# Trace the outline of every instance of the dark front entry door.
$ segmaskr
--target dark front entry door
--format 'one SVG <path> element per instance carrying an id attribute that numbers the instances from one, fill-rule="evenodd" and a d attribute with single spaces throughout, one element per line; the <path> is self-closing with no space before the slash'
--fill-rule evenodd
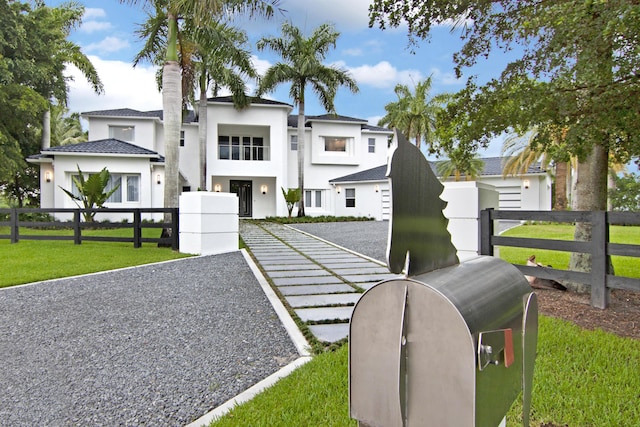
<path id="1" fill-rule="evenodd" d="M 247 181 L 231 180 L 230 183 L 230 188 L 231 192 L 238 195 L 239 203 L 239 217 L 252 217 L 252 181 Z"/>

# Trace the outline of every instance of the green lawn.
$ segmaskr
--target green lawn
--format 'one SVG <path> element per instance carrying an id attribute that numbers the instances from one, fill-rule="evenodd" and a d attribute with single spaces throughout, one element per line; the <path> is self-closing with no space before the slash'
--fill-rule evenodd
<path id="1" fill-rule="evenodd" d="M 570 253 L 546 250 L 508 247 L 499 247 L 499 256 L 509 262 L 516 264 L 525 264 L 530 255 L 535 254 L 537 262 L 559 269 L 568 269 Z M 523 225 L 506 231 L 502 236 L 518 237 L 541 238 L 573 241 L 574 225 L 559 225 L 537 224 L 535 225 Z M 622 243 L 640 245 L 640 226 L 610 226 L 610 242 L 615 243 Z M 640 258 L 612 256 L 615 274 L 620 276 L 640 278 Z"/>
<path id="2" fill-rule="evenodd" d="M 80 245 L 76 245 L 71 241 L 44 241 L 22 240 L 15 244 L 3 239 L 0 243 L 0 264 L 2 271 L 0 278 L 0 287 L 4 287 L 36 281 L 58 278 L 150 263 L 185 257 L 189 255 L 174 252 L 169 248 L 158 248 L 157 244 L 145 243 L 138 249 L 134 248 L 132 243 L 98 242 L 84 242 Z M 106 236 L 132 236 L 132 230 L 120 229 L 86 230 L 82 234 Z M 72 235 L 71 230 L 20 230 L 26 234 L 43 234 Z M 160 229 L 143 229 L 143 237 L 159 237 Z M 8 227 L 0 228 L 0 234 L 8 234 Z"/>

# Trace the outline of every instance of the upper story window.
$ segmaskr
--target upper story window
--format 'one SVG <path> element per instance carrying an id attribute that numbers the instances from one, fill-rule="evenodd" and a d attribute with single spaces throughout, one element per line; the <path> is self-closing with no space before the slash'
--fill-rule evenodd
<path id="1" fill-rule="evenodd" d="M 291 151 L 297 151 L 298 147 L 298 136 L 296 135 L 291 135 L 290 142 L 290 147 Z"/>
<path id="2" fill-rule="evenodd" d="M 270 160 L 270 155 L 269 146 L 264 143 L 264 138 L 260 137 L 242 136 L 232 136 L 220 135 L 218 139 L 218 157 L 222 160 L 257 160 L 259 161 Z"/>
<path id="3" fill-rule="evenodd" d="M 375 153 L 375 138 L 368 138 L 368 152 L 371 153 Z"/>
<path id="4" fill-rule="evenodd" d="M 185 132 L 186 131 L 182 130 L 180 132 L 180 137 L 179 146 L 184 146 L 185 144 Z"/>
<path id="5" fill-rule="evenodd" d="M 109 125 L 109 137 L 129 142 L 135 142 L 135 126 L 115 126 Z"/>
<path id="6" fill-rule="evenodd" d="M 346 152 L 348 143 L 351 138 L 341 137 L 324 137 L 324 148 L 325 152 Z"/>

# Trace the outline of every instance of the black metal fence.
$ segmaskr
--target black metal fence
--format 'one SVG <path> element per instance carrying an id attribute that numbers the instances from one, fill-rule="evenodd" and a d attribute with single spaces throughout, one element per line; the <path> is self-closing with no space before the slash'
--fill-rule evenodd
<path id="1" fill-rule="evenodd" d="M 9 227 L 9 234 L 0 234 L 0 239 L 9 239 L 11 243 L 17 243 L 21 240 L 73 240 L 75 244 L 80 244 L 84 241 L 131 242 L 135 248 L 141 247 L 143 243 L 156 243 L 160 245 L 170 246 L 174 251 L 179 249 L 178 208 L 139 208 L 131 209 L 109 208 L 79 209 L 75 208 L 55 209 L 3 208 L 0 212 L 0 227 Z M 131 220 L 117 222 L 107 221 L 83 221 L 83 212 L 114 214 L 131 214 Z M 83 234 L 83 230 L 110 229 L 114 228 L 129 228 L 133 230 L 132 237 L 101 236 Z M 28 234 L 30 229 L 41 229 L 45 230 L 66 229 L 74 230 L 72 235 L 65 235 L 47 234 L 43 232 L 36 234 Z M 142 221 L 143 214 L 164 214 L 169 214 L 171 220 L 162 222 Z M 167 230 L 167 233 L 159 233 L 160 237 L 155 238 L 142 236 L 142 228 L 153 228 Z M 71 221 L 51 220 L 41 220 L 44 214 L 68 216 L 72 216 Z M 20 227 L 27 228 L 21 231 Z"/>
<path id="2" fill-rule="evenodd" d="M 503 211 L 488 209 L 481 212 L 480 252 L 484 255 L 493 255 L 495 246 L 504 246 L 572 252 L 587 253 L 592 255 L 591 272 L 580 272 L 522 265 L 515 265 L 523 274 L 560 281 L 566 280 L 591 285 L 591 303 L 594 307 L 607 308 L 610 289 L 623 289 L 640 291 L 640 279 L 618 276 L 608 273 L 608 256 L 613 255 L 635 257 L 640 257 L 640 245 L 618 244 L 609 242 L 609 225 L 640 225 L 640 217 L 639 213 L 592 211 Z M 549 239 L 508 237 L 494 235 L 494 220 L 539 221 L 562 223 L 592 223 L 592 241 L 569 241 Z"/>

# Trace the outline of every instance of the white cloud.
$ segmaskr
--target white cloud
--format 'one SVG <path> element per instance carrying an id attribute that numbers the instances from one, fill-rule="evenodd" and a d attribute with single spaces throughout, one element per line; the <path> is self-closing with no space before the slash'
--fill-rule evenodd
<path id="1" fill-rule="evenodd" d="M 342 50 L 342 52 L 344 55 L 351 56 L 362 56 L 363 54 L 363 50 L 359 48 L 349 48 L 351 49 L 346 49 Z"/>
<path id="2" fill-rule="evenodd" d="M 364 65 L 357 67 L 348 67 L 348 69 L 359 84 L 372 86 L 378 88 L 393 88 L 397 83 L 406 84 L 413 84 L 423 78 L 421 71 L 411 69 L 403 70 L 399 70 L 386 61 L 382 61 L 374 65 Z M 339 64 L 343 66 L 344 64 Z"/>
<path id="3" fill-rule="evenodd" d="M 430 72 L 433 77 L 433 81 L 440 84 L 449 86 L 454 85 L 460 85 L 464 83 L 461 79 L 456 78 L 454 73 L 450 72 L 443 72 L 437 68 L 431 68 Z"/>
<path id="4" fill-rule="evenodd" d="M 118 37 L 110 36 L 97 43 L 92 43 L 83 47 L 84 52 L 88 52 L 109 53 L 116 52 L 128 48 L 131 44 L 126 40 Z"/>
<path id="5" fill-rule="evenodd" d="M 83 19 L 90 18 L 97 18 L 106 17 L 107 15 L 104 9 L 100 8 L 85 8 Z"/>
<path id="6" fill-rule="evenodd" d="M 109 22 L 97 21 L 91 20 L 82 23 L 80 30 L 87 33 L 91 33 L 95 32 L 104 31 L 112 28 L 112 24 Z"/>
<path id="7" fill-rule="evenodd" d="M 370 0 L 334 0 L 312 1 L 286 0 L 281 2 L 281 7 L 286 10 L 285 19 L 290 20 L 297 26 L 304 30 L 310 30 L 318 26 L 319 24 L 329 22 L 333 23 L 338 27 L 355 30 L 368 27 L 369 18 L 368 11 Z"/>
<path id="8" fill-rule="evenodd" d="M 265 71 L 273 64 L 269 61 L 264 59 L 259 58 L 255 55 L 251 55 L 251 61 L 254 67 L 259 75 L 264 75 Z"/>
<path id="9" fill-rule="evenodd" d="M 370 125 L 377 126 L 378 121 L 384 116 L 377 115 L 379 116 L 375 116 L 369 117 L 368 116 L 367 121 Z"/>
<path id="10" fill-rule="evenodd" d="M 130 62 L 114 61 L 103 60 L 95 56 L 88 57 L 96 68 L 105 88 L 105 92 L 102 96 L 95 94 L 78 69 L 72 66 L 68 66 L 66 74 L 74 79 L 69 84 L 70 89 L 69 98 L 69 109 L 73 112 L 78 112 L 122 108 L 131 108 L 143 111 L 162 109 L 162 99 L 156 84 L 156 68 L 140 66 L 133 68 Z"/>

